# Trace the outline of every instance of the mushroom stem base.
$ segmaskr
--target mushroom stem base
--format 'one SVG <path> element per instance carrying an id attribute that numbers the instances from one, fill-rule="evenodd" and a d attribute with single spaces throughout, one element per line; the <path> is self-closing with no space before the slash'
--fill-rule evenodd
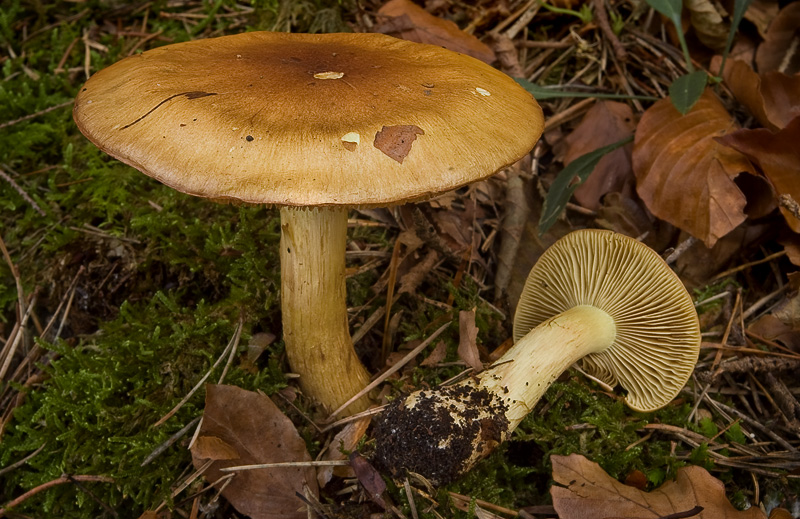
<path id="1" fill-rule="evenodd" d="M 283 327 L 285 347 L 291 370 L 300 375 L 299 382 L 304 393 L 324 406 L 327 411 L 333 411 L 366 386 L 370 377 L 355 352 L 349 330 L 346 302 L 345 267 L 345 255 L 347 224 L 347 211 L 343 209 L 305 209 L 286 207 L 281 209 L 281 259 L 282 279 L 281 292 Z M 370 402 L 365 397 L 348 406 L 346 413 L 354 413 L 366 409 Z"/>

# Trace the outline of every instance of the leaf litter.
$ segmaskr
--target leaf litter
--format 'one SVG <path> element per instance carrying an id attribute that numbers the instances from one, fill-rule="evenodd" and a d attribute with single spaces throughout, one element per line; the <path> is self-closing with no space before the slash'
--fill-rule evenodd
<path id="1" fill-rule="evenodd" d="M 351 278 L 369 280 L 350 313 L 364 357 L 383 340 L 379 321 L 385 313 L 403 343 L 391 348 L 407 351 L 448 321 L 464 328 L 419 355 L 426 361 L 409 363 L 380 387 L 379 403 L 421 385 L 434 385 L 463 367 L 459 354 L 476 366 L 481 362 L 477 345 L 500 349 L 507 346 L 510 331 L 497 316 L 509 317 L 528 270 L 547 245 L 573 228 L 606 227 L 642 239 L 665 256 L 678 249 L 676 269 L 686 284 L 698 289 L 698 304 L 712 291 L 704 326 L 706 340 L 694 383 L 681 395 L 692 409 L 688 419 L 675 425 L 652 423 L 637 431 L 636 449 L 658 449 L 647 440 L 671 440 L 670 463 L 713 464 L 728 484 L 753 504 L 791 506 L 792 482 L 800 472 L 795 455 L 797 426 L 797 325 L 794 308 L 798 286 L 790 281 L 800 257 L 797 235 L 797 75 L 797 1 L 779 10 L 754 2 L 744 14 L 755 26 L 741 28 L 753 46 L 725 64 L 722 87 L 709 88 L 687 115 L 680 115 L 666 98 L 653 104 L 645 99 L 665 98 L 670 86 L 694 66 L 683 61 L 678 34 L 663 20 L 614 1 L 603 6 L 611 15 L 584 25 L 571 13 L 541 10 L 536 2 L 461 3 L 429 0 L 425 6 L 397 1 L 366 7 L 348 19 L 352 28 L 377 30 L 478 55 L 489 62 L 501 56 L 503 70 L 571 94 L 542 100 L 549 122 L 547 135 L 525 162 L 477 186 L 454 192 L 441 201 L 420 204 L 421 210 L 364 210 L 357 213 L 348 246 Z M 286 416 L 264 395 L 222 386 L 208 386 L 203 425 L 191 450 L 209 483 L 223 476 L 220 467 L 257 463 L 309 461 L 314 442 L 328 443 L 323 460 L 339 462 L 369 439 L 369 417 L 353 420 L 324 436 L 308 424 L 309 403 L 292 387 L 286 389 Z M 325 498 L 358 503 L 382 493 L 377 476 L 365 467 L 356 475 L 349 467 L 306 468 L 293 469 L 294 477 L 264 480 L 274 469 L 243 471 L 220 485 L 224 497 L 243 514 L 268 514 L 257 501 L 277 503 L 280 517 L 298 517 L 305 504 L 326 514 Z M 543 197 L 561 167 L 635 130 L 636 142 L 602 158 L 570 202 L 559 205 L 553 227 L 542 235 L 538 226 Z M 673 491 L 681 502 L 691 495 L 709 499 L 699 517 L 740 517 L 725 499 L 721 484 L 696 467 L 676 469 L 670 464 L 665 477 L 678 479 L 649 492 L 653 499 Z M 732 16 L 716 2 L 693 2 L 693 31 L 686 44 L 695 66 L 716 73 L 712 57 Z M 520 497 L 506 500 L 511 508 L 452 492 L 452 507 L 480 517 L 502 517 L 522 510 L 545 511 L 544 499 L 514 488 Z M 236 369 L 252 373 L 273 360 L 274 317 L 253 326 L 253 350 Z M 87 49 L 109 52 L 99 41 L 108 34 L 130 39 L 128 50 L 153 44 L 163 37 L 128 36 L 102 23 L 83 36 Z M 197 17 L 202 4 L 190 1 L 182 9 L 163 13 L 163 20 L 177 20 L 196 35 L 209 36 L 212 28 Z M 412 479 L 408 495 L 415 494 L 424 511 L 453 512 L 425 482 Z M 535 449 L 520 441 L 502 455 L 523 467 L 538 449 L 557 452 L 559 443 L 539 437 Z M 595 497 L 604 503 L 628 491 L 619 479 L 585 467 L 580 469 L 605 486 Z M 382 298 L 387 286 L 392 240 L 406 233 L 395 270 L 399 291 L 389 306 Z M 538 419 L 556 412 L 570 417 L 564 389 L 556 389 L 552 399 L 534 413 Z M 68 51 L 63 54 L 75 86 L 77 74 L 94 66 Z M 581 442 L 591 441 L 592 424 L 578 422 L 593 413 L 588 411 L 563 427 L 581 432 Z M 225 20 L 249 24 L 253 15 L 224 2 Z M 31 189 L 30 177 L 13 173 L 15 196 Z M 701 415 L 716 427 L 719 438 L 696 433 Z M 10 423 L 10 413 L 24 398 L 5 399 L 3 427 Z M 591 96 L 627 95 L 620 103 L 579 100 Z M 152 29 L 154 16 L 129 20 L 132 28 Z M 20 75 L 31 78 L 48 73 L 21 64 Z M 366 494 L 344 486 L 358 475 Z M 691 507 L 658 510 L 659 516 L 692 511 Z M 572 495 L 569 505 L 581 510 L 589 501 Z M 560 458 L 552 455 L 553 478 L 559 481 Z M 463 491 L 478 496 L 487 483 L 477 483 Z M 608 510 L 607 518 L 627 514 L 622 506 Z M 766 493 L 778 488 L 783 492 L 776 504 Z M 27 384 L 22 371 L 11 369 L 18 384 Z M 558 7 L 581 10 L 581 2 L 565 2 Z M 409 316 L 424 315 L 417 328 L 408 324 Z M 572 386 L 585 387 L 587 382 L 569 376 Z M 613 59 L 621 43 L 626 52 L 618 62 Z M 378 240 L 363 229 L 382 229 Z M 11 249 L 15 259 L 22 248 L 17 240 Z M 718 282 L 714 276 L 738 268 Z M 16 57 L 1 59 L 16 67 Z M 615 24 L 601 31 L 595 24 Z M 464 301 L 466 289 L 477 293 Z M 396 161 L 410 152 L 399 150 Z M 372 362 L 376 372 L 385 365 Z"/>

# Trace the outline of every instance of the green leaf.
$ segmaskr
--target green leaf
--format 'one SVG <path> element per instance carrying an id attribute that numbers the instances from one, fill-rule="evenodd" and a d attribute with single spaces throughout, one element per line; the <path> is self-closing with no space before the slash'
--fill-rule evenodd
<path id="1" fill-rule="evenodd" d="M 544 202 L 543 210 L 539 222 L 539 234 L 541 235 L 548 231 L 556 221 L 566 206 L 576 188 L 587 179 L 597 164 L 603 156 L 634 140 L 632 136 L 583 155 L 571 162 L 561 171 L 552 184 Z"/>
<path id="2" fill-rule="evenodd" d="M 658 97 L 646 96 L 638 96 L 606 93 L 569 91 L 557 90 L 540 86 L 533 83 L 523 78 L 515 78 L 513 79 L 530 93 L 538 100 L 542 100 L 556 98 L 586 98 L 609 99 L 635 99 L 653 101 L 657 101 Z"/>
<path id="3" fill-rule="evenodd" d="M 672 103 L 681 114 L 686 115 L 691 109 L 703 93 L 707 83 L 708 77 L 705 71 L 696 71 L 684 75 L 676 79 L 669 87 L 669 92 Z"/>
<path id="4" fill-rule="evenodd" d="M 670 19 L 675 24 L 678 29 L 681 25 L 681 20 L 682 0 L 646 0 L 647 4 L 663 15 Z"/>
<path id="5" fill-rule="evenodd" d="M 744 15 L 752 0 L 734 0 L 734 10 L 731 22 L 729 33 L 727 37 L 725 48 L 722 55 L 723 57 L 719 72 L 719 75 L 722 76 L 723 70 L 736 33 L 739 25 Z"/>

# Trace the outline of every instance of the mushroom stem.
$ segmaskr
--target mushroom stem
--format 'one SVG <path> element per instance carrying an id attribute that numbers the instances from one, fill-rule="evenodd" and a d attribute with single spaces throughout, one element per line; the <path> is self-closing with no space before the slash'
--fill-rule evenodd
<path id="1" fill-rule="evenodd" d="M 570 366 L 588 354 L 601 352 L 612 345 L 616 336 L 616 326 L 612 318 L 604 311 L 589 305 L 578 305 L 540 324 L 521 339 L 487 370 L 478 375 L 479 385 L 502 397 L 508 409 L 505 414 L 509 422 L 508 433 L 509 435 L 532 409 L 552 383 Z"/>
<path id="2" fill-rule="evenodd" d="M 417 391 L 393 406 L 383 414 L 375 430 L 377 464 L 393 474 L 400 474 L 405 470 L 422 474 L 436 484 L 444 484 L 464 474 L 508 437 L 534 406 L 554 380 L 573 363 L 586 355 L 602 351 L 612 346 L 616 336 L 616 327 L 612 318 L 604 311 L 588 305 L 579 305 L 543 322 L 521 339 L 489 369 L 458 384 L 432 391 Z"/>
<path id="3" fill-rule="evenodd" d="M 285 347 L 291 369 L 300 376 L 299 381 L 304 393 L 318 402 L 328 411 L 334 410 L 367 385 L 370 377 L 355 352 L 349 330 L 346 302 L 345 267 L 345 256 L 347 225 L 347 211 L 340 208 L 323 208 L 311 209 L 281 207 L 281 238 L 280 249 L 282 276 L 281 281 L 282 316 Z M 355 413 L 366 409 L 370 403 L 366 396 L 347 407 L 347 413 Z"/>

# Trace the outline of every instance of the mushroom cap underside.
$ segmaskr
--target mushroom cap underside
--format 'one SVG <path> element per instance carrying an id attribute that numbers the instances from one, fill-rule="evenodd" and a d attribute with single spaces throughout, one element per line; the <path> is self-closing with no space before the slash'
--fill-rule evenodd
<path id="1" fill-rule="evenodd" d="M 515 342 L 542 322 L 577 305 L 591 305 L 608 313 L 615 322 L 617 332 L 614 344 L 604 351 L 588 355 L 582 359 L 582 365 L 589 373 L 611 386 L 620 385 L 627 390 L 626 403 L 635 410 L 650 411 L 664 406 L 675 397 L 691 375 L 699 355 L 700 333 L 698 317 L 691 298 L 680 280 L 655 251 L 632 238 L 609 231 L 587 229 L 573 232 L 560 239 L 544 252 L 530 273 L 519 301 L 514 322 Z"/>
<path id="2" fill-rule="evenodd" d="M 126 58 L 92 76 L 75 99 L 74 117 L 81 131 L 103 151 L 180 191 L 210 198 L 295 206 L 331 205 L 376 206 L 423 199 L 487 177 L 527 154 L 543 131 L 543 113 L 531 95 L 505 74 L 473 58 L 430 45 L 413 43 L 379 34 L 301 34 L 254 32 L 169 45 Z"/>

